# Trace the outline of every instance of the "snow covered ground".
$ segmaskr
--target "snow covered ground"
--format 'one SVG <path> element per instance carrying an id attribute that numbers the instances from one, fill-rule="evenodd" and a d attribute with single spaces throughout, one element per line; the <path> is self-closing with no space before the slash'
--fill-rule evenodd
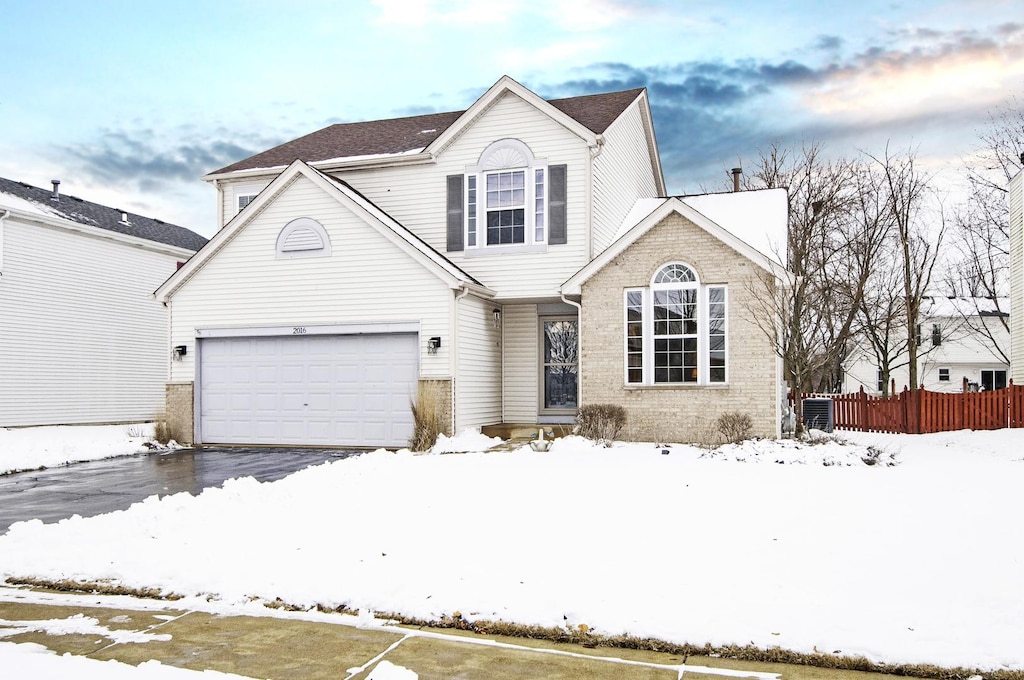
<path id="1" fill-rule="evenodd" d="M 79 426 L 59 426 L 16 428 L 0 428 L 0 474 L 22 470 L 28 470 L 65 465 L 69 463 L 134 454 L 151 450 L 146 446 L 153 436 L 153 423 L 131 425 Z"/>
<path id="2" fill-rule="evenodd" d="M 853 443 L 810 446 L 787 442 L 751 442 L 710 452 L 679 445 L 620 444 L 604 449 L 579 438 L 561 439 L 548 451 L 419 455 L 380 451 L 316 466 L 270 484 L 239 478 L 195 497 L 187 494 L 148 499 L 123 512 L 47 525 L 37 521 L 14 524 L 0 539 L 0 575 L 113 582 L 191 595 L 210 593 L 226 603 L 279 598 L 291 603 L 336 605 L 429 618 L 460 612 L 466 619 L 496 619 L 549 626 L 586 626 L 598 633 L 649 636 L 679 642 L 752 645 L 865 656 L 876 661 L 1024 670 L 1024 539 L 1018 494 L 1024 485 L 1024 429 L 911 436 L 843 433 Z M 444 443 L 448 450 L 464 449 L 458 437 Z"/>

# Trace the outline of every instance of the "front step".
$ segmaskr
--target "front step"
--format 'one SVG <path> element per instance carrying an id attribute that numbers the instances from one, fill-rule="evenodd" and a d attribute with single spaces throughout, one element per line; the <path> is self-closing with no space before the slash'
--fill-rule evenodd
<path id="1" fill-rule="evenodd" d="M 481 433 L 490 437 L 498 437 L 505 440 L 511 440 L 515 439 L 527 441 L 537 439 L 539 431 L 543 427 L 545 439 L 553 439 L 571 434 L 573 426 L 568 424 L 525 424 L 503 423 L 481 427 Z"/>

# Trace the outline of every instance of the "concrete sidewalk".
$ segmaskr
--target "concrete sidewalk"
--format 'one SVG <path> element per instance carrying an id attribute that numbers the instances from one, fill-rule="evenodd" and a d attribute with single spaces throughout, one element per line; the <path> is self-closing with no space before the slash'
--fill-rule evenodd
<path id="1" fill-rule="evenodd" d="M 605 648 L 590 649 L 572 645 L 434 629 L 389 626 L 379 622 L 361 622 L 354 617 L 267 611 L 265 615 L 245 615 L 176 607 L 173 603 L 96 596 L 55 594 L 0 588 L 0 641 L 38 643 L 58 653 L 69 653 L 101 660 L 113 659 L 135 665 L 154 658 L 164 664 L 196 670 L 214 670 L 255 678 L 279 680 L 366 679 L 381 660 L 414 671 L 420 680 L 475 679 L 622 679 L 677 680 L 681 677 L 703 680 L 726 677 L 797 680 L 871 680 L 889 677 L 875 674 L 692 657 L 686 660 L 669 654 Z"/>

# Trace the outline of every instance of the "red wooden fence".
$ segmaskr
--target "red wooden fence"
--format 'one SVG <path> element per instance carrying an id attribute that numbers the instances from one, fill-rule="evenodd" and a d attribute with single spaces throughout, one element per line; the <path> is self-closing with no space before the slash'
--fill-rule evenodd
<path id="1" fill-rule="evenodd" d="M 1024 386 L 1014 385 L 1011 379 L 1009 386 L 999 390 L 976 392 L 946 393 L 906 389 L 901 393 L 887 397 L 868 395 L 862 387 L 858 393 L 800 395 L 801 399 L 809 397 L 833 399 L 834 405 L 834 425 L 836 429 L 894 433 L 930 433 L 963 429 L 986 430 L 1014 427 L 1024 427 Z"/>

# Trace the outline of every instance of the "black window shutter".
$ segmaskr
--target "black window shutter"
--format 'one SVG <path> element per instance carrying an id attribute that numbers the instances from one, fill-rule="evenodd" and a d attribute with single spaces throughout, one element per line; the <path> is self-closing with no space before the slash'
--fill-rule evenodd
<path id="1" fill-rule="evenodd" d="M 567 211 L 566 206 L 567 184 L 567 164 L 549 166 L 548 170 L 549 178 L 549 203 L 548 218 L 549 224 L 548 245 L 567 244 Z"/>
<path id="2" fill-rule="evenodd" d="M 464 251 L 463 186 L 465 177 L 461 174 L 447 176 L 447 251 Z"/>

